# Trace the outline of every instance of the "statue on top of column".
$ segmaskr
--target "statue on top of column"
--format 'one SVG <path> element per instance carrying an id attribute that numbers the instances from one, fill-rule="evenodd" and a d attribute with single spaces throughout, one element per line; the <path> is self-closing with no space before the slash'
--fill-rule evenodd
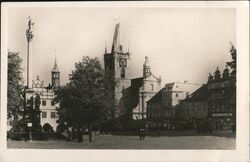
<path id="1" fill-rule="evenodd" d="M 28 29 L 26 31 L 26 37 L 28 42 L 32 41 L 34 35 L 33 32 L 34 21 L 33 23 L 30 17 L 28 17 L 29 20 L 28 25 Z"/>

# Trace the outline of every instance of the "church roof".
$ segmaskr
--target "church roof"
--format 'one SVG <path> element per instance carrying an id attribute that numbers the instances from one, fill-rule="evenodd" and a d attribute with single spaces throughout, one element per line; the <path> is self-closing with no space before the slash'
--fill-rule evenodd
<path id="1" fill-rule="evenodd" d="M 54 66 L 52 71 L 59 71 L 57 64 L 56 59 L 55 60 Z"/>

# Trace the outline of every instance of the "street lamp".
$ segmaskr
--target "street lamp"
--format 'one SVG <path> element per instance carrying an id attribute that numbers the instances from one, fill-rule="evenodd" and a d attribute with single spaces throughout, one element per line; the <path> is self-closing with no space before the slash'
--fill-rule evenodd
<path id="1" fill-rule="evenodd" d="M 27 125 L 29 129 L 29 141 L 32 141 L 32 134 L 31 130 L 32 124 L 31 122 L 28 122 Z"/>

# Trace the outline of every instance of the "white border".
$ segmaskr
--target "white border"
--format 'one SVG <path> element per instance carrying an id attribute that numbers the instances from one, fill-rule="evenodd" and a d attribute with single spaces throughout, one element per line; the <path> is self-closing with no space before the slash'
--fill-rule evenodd
<path id="1" fill-rule="evenodd" d="M 0 149 L 0 161 L 6 162 L 9 161 L 31 161 L 29 162 L 38 161 L 59 161 L 57 162 L 66 161 L 197 161 L 201 162 L 206 161 L 221 161 L 244 162 L 248 161 L 249 147 L 249 104 L 248 100 L 249 94 L 249 14 L 249 2 L 232 2 L 228 1 L 224 2 L 214 2 L 210 1 L 202 2 L 172 2 L 87 2 L 83 3 L 79 2 L 71 2 L 65 3 L 61 2 L 45 3 L 30 3 L 2 3 L 1 32 L 1 106 Z M 69 150 L 63 149 L 59 150 L 25 149 L 6 149 L 6 122 L 7 81 L 7 41 L 7 9 L 12 6 L 27 7 L 76 7 L 132 7 L 161 8 L 165 7 L 170 8 L 174 7 L 181 8 L 237 8 L 237 49 L 238 55 L 237 60 L 238 64 L 237 71 L 237 129 L 236 150 L 165 150 L 74 150 Z"/>

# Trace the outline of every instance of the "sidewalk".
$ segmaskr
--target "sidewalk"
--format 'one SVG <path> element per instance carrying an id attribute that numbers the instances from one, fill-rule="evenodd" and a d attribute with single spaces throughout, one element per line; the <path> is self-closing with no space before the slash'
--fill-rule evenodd
<path id="1" fill-rule="evenodd" d="M 161 136 L 211 136 L 228 137 L 235 137 L 235 133 L 231 133 L 233 132 L 229 130 L 223 131 L 219 131 L 217 130 L 212 133 L 197 133 L 197 131 L 195 130 L 177 131 L 173 130 L 163 130 L 159 132 L 157 131 L 148 131 L 146 132 L 146 136 L 150 136 L 154 137 Z M 112 133 L 112 135 L 121 135 L 130 136 L 137 135 L 136 132 L 114 132 L 116 133 Z"/>

